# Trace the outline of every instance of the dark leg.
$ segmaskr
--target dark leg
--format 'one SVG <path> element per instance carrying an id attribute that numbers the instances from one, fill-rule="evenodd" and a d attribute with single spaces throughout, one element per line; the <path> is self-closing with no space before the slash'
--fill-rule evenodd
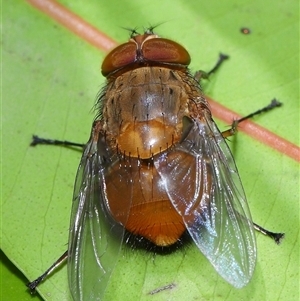
<path id="1" fill-rule="evenodd" d="M 61 266 L 68 256 L 68 251 L 66 251 L 63 255 L 50 266 L 43 274 L 33 281 L 27 284 L 27 286 L 30 290 L 32 294 L 33 293 L 38 285 L 46 278 L 55 270 L 60 266 Z M 51 145 L 57 145 L 69 147 L 78 147 L 82 148 L 86 145 L 84 144 L 77 143 L 66 141 L 47 139 L 41 138 L 33 134 L 32 141 L 30 145 L 31 146 L 35 146 L 40 144 Z"/>
<path id="2" fill-rule="evenodd" d="M 238 124 L 245 120 L 249 119 L 257 115 L 271 110 L 277 107 L 283 106 L 282 105 L 282 103 L 281 103 L 275 99 L 273 99 L 270 104 L 265 107 L 254 112 L 246 116 L 241 118 L 242 119 L 234 120 L 233 122 L 230 129 L 223 132 L 222 131 L 222 135 L 225 139 L 226 138 L 235 134 L 236 133 Z"/>
<path id="3" fill-rule="evenodd" d="M 86 145 L 84 144 L 76 143 L 68 141 L 64 141 L 58 140 L 47 139 L 41 138 L 35 135 L 32 136 L 32 141 L 30 145 L 31 146 L 35 146 L 39 144 L 53 145 L 70 146 L 80 147 L 82 148 Z"/>
<path id="4" fill-rule="evenodd" d="M 27 284 L 27 286 L 30 290 L 32 294 L 33 293 L 38 285 L 46 278 L 55 270 L 67 259 L 68 255 L 68 251 L 66 251 L 63 255 L 50 266 L 43 274 L 33 281 Z"/>
<path id="5" fill-rule="evenodd" d="M 254 228 L 254 229 L 271 238 L 278 244 L 280 244 L 282 239 L 284 238 L 285 234 L 283 233 L 276 233 L 269 231 L 254 223 L 253 222 Z"/>
<path id="6" fill-rule="evenodd" d="M 50 266 L 43 274 L 33 281 L 27 284 L 27 286 L 30 290 L 32 294 L 33 293 L 38 285 L 54 271 L 64 263 L 68 256 L 68 251 L 66 251 L 63 255 Z M 33 135 L 32 139 L 31 146 L 35 146 L 40 144 L 51 145 L 58 145 L 68 147 L 78 147 L 83 148 L 86 144 L 74 143 L 75 142 L 57 140 L 47 139 L 41 138 L 35 135 Z"/>
<path id="7" fill-rule="evenodd" d="M 237 120 L 233 121 L 231 128 L 229 130 L 222 132 L 222 136 L 225 138 L 233 135 L 236 133 L 238 124 L 257 115 L 262 113 L 267 112 L 277 107 L 279 107 L 283 104 L 274 99 L 273 99 L 270 104 L 248 115 Z M 255 223 L 253 223 L 254 229 L 271 238 L 272 238 L 278 245 L 284 237 L 284 233 L 275 233 L 265 229 Z"/>
<path id="8" fill-rule="evenodd" d="M 202 71 L 197 71 L 195 74 L 194 78 L 198 81 L 203 78 L 204 79 L 208 79 L 210 75 L 219 69 L 219 68 L 223 62 L 229 58 L 229 56 L 225 54 L 220 53 L 219 56 L 218 60 L 214 67 L 208 72 Z"/>
<path id="9" fill-rule="evenodd" d="M 214 67 L 207 73 L 207 77 L 208 77 L 218 69 L 225 60 L 229 59 L 229 56 L 225 54 L 220 53 L 219 56 L 218 60 Z"/>

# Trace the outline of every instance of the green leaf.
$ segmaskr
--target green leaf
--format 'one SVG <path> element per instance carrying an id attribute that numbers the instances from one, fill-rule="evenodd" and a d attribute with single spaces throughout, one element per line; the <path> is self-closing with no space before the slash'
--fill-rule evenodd
<path id="1" fill-rule="evenodd" d="M 25 2 L 17 1 L 3 2 L 2 102 L 2 200 L 1 249 L 29 280 L 35 279 L 66 250 L 67 244 L 73 184 L 81 153 L 69 149 L 41 146 L 34 148 L 28 147 L 33 133 L 43 137 L 72 140 L 85 143 L 88 138 L 94 114 L 90 111 L 97 93 L 104 82 L 100 72 L 100 64 L 105 54 L 100 52 Z M 84 1 L 63 0 L 63 4 L 89 22 L 118 41 L 123 42 L 128 39 L 128 33 L 121 28 L 154 25 L 165 22 L 155 29 L 160 35 L 177 41 L 188 49 L 192 57 L 191 70 L 210 70 L 220 52 L 230 54 L 230 59 L 204 86 L 207 94 L 240 114 L 247 114 L 265 105 L 275 96 L 285 105 L 265 115 L 255 118 L 255 122 L 299 145 L 299 15 L 298 2 L 250 1 L 135 1 Z M 107 293 L 107 300 L 225 300 L 299 300 L 299 166 L 296 162 L 240 133 L 230 143 L 240 172 L 254 221 L 271 230 L 286 232 L 286 238 L 280 246 L 276 246 L 271 240 L 258 233 L 258 261 L 254 276 L 250 284 L 242 290 L 236 290 L 222 280 L 195 247 L 191 246 L 179 252 L 164 257 L 141 253 L 127 252 L 120 258 Z M 39 291 L 45 300 L 70 300 L 65 266 L 40 286 Z M 3 300 L 24 300 L 30 295 L 22 288 L 12 292 L 6 285 L 2 287 Z M 147 293 L 173 283 L 175 288 L 165 290 L 153 295 Z M 251 34 L 245 35 L 239 30 L 243 27 L 250 28 Z M 2 269 L 2 277 L 8 278 L 10 273 Z"/>

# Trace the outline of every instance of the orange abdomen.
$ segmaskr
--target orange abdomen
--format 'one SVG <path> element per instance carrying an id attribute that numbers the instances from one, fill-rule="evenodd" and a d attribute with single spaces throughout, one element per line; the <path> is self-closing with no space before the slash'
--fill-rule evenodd
<path id="1" fill-rule="evenodd" d="M 168 199 L 167 200 L 153 201 L 131 207 L 130 213 L 127 221 L 125 225 L 126 229 L 135 235 L 139 235 L 144 237 L 158 246 L 168 246 L 174 244 L 182 235 L 185 229 L 185 226 L 180 215 L 176 211 Z"/>
<path id="2" fill-rule="evenodd" d="M 154 166 L 149 165 L 147 162 L 142 162 L 137 159 L 127 159 L 112 166 L 110 172 L 106 177 L 107 181 L 106 192 L 110 212 L 115 220 L 126 228 L 131 233 L 144 237 L 158 246 L 168 246 L 174 244 L 182 235 L 185 230 L 185 226 L 182 217 L 177 212 L 171 203 L 165 190 L 165 186 L 161 183 L 161 179 Z"/>

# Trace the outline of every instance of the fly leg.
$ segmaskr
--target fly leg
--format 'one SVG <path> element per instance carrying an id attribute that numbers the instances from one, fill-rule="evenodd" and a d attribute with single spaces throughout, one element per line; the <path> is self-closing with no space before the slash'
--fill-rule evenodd
<path id="1" fill-rule="evenodd" d="M 41 138 L 35 135 L 32 136 L 32 141 L 30 145 L 31 146 L 35 146 L 40 144 L 49 145 L 58 145 L 68 147 L 80 147 L 82 148 L 86 145 L 84 144 L 67 141 L 58 140 L 48 139 Z"/>
<path id="2" fill-rule="evenodd" d="M 269 105 L 266 106 L 248 115 L 237 120 L 234 120 L 232 124 L 230 129 L 227 130 L 222 132 L 222 136 L 225 138 L 230 137 L 228 136 L 233 136 L 237 131 L 238 124 L 245 120 L 249 119 L 253 117 L 262 113 L 267 112 L 277 107 L 283 106 L 282 105 L 282 103 L 281 103 L 277 100 L 274 98 Z"/>
<path id="3" fill-rule="evenodd" d="M 207 72 L 200 70 L 195 73 L 194 78 L 195 80 L 199 82 L 202 79 L 208 79 L 210 75 L 216 71 L 218 70 L 221 65 L 225 60 L 229 59 L 229 56 L 225 54 L 220 53 L 219 56 L 219 57 L 215 65 L 211 70 Z"/>
<path id="4" fill-rule="evenodd" d="M 285 234 L 283 233 L 275 233 L 265 229 L 257 224 L 255 223 L 253 223 L 254 229 L 267 236 L 273 239 L 276 243 L 276 244 L 280 244 L 282 239 L 284 238 Z"/>
<path id="5" fill-rule="evenodd" d="M 59 267 L 64 263 L 68 256 L 68 251 L 65 251 L 62 256 L 55 261 L 45 272 L 36 279 L 33 281 L 27 284 L 27 286 L 30 290 L 32 294 L 33 293 L 38 285 L 46 278 L 55 270 Z"/>
<path id="6" fill-rule="evenodd" d="M 238 124 L 259 114 L 270 111 L 271 110 L 282 105 L 282 103 L 281 103 L 275 99 L 273 99 L 270 104 L 248 115 L 237 120 L 234 120 L 231 126 L 231 128 L 221 133 L 224 138 L 234 135 L 237 131 Z M 265 229 L 257 224 L 253 222 L 254 229 L 271 238 L 278 244 L 279 244 L 284 237 L 284 233 L 275 233 Z"/>
<path id="7" fill-rule="evenodd" d="M 62 256 L 57 259 L 44 273 L 37 278 L 31 282 L 28 283 L 27 286 L 30 290 L 31 293 L 34 293 L 37 286 L 55 270 L 60 267 L 64 263 L 68 256 L 68 251 L 65 251 Z M 85 144 L 76 143 L 68 141 L 56 140 L 50 139 L 46 139 L 33 135 L 32 137 L 32 141 L 29 146 L 35 146 L 40 144 L 49 145 L 56 145 L 68 147 L 76 147 L 84 148 Z"/>
<path id="8" fill-rule="evenodd" d="M 68 250 L 63 253 L 63 255 L 58 258 L 44 273 L 37 278 L 31 282 L 28 283 L 27 286 L 30 290 L 31 293 L 34 293 L 37 286 L 55 270 L 60 267 L 64 263 L 68 256 Z M 81 149 L 86 145 L 84 144 L 76 143 L 68 141 L 55 140 L 51 139 L 47 139 L 41 138 L 35 135 L 32 136 L 32 141 L 30 145 L 31 146 L 35 146 L 40 144 L 49 145 L 58 145 L 68 147 L 80 147 Z"/>

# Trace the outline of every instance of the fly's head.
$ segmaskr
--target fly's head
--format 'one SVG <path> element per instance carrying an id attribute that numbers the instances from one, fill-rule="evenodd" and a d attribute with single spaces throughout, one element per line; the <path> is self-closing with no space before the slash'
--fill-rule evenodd
<path id="1" fill-rule="evenodd" d="M 113 49 L 106 57 L 103 62 L 101 69 L 104 76 L 108 77 L 112 75 L 121 74 L 126 71 L 145 66 L 171 66 L 176 69 L 186 69 L 191 60 L 189 54 L 185 48 L 179 44 L 171 40 L 159 37 L 151 29 L 144 31 L 144 34 L 140 34 L 133 30 L 129 41 Z"/>

